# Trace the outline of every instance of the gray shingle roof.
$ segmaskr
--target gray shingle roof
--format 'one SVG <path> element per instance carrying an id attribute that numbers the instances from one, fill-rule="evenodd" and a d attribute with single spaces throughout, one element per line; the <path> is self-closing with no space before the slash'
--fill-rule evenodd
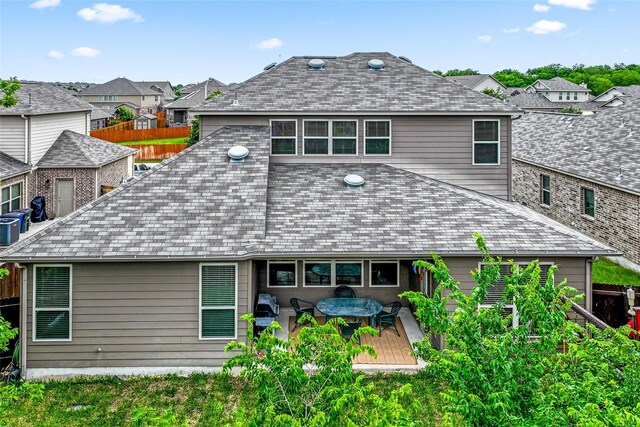
<path id="1" fill-rule="evenodd" d="M 189 85 L 183 88 L 181 92 L 183 96 L 184 95 L 193 92 L 206 86 L 208 87 L 212 87 L 217 89 L 222 88 L 227 86 L 226 84 L 214 78 L 210 78 L 199 83 Z"/>
<path id="2" fill-rule="evenodd" d="M 537 82 L 541 82 L 551 90 L 554 91 L 590 91 L 589 89 L 578 84 L 571 82 L 560 77 L 555 77 L 551 79 L 538 79 Z"/>
<path id="3" fill-rule="evenodd" d="M 148 87 L 143 84 L 139 84 L 124 77 L 119 77 L 117 78 L 102 84 L 98 84 L 85 89 L 79 94 L 84 95 L 136 95 L 134 96 L 143 95 L 161 95 L 161 93 Z"/>
<path id="4" fill-rule="evenodd" d="M 442 113 L 465 113 L 469 112 L 505 114 L 512 113 L 514 109 L 509 105 L 445 79 L 388 53 L 356 53 L 343 57 L 324 57 L 325 67 L 322 71 L 309 70 L 308 61 L 313 57 L 293 57 L 274 67 L 248 80 L 229 91 L 193 109 L 198 113 L 234 112 L 238 113 L 317 112 L 391 112 L 425 114 Z M 379 59 L 385 62 L 384 71 L 369 70 L 367 64 L 370 59 Z M 238 105 L 233 105 L 234 96 L 237 92 Z"/>
<path id="5" fill-rule="evenodd" d="M 212 78 L 211 80 L 200 83 L 191 87 L 178 99 L 166 105 L 164 109 L 187 109 L 203 103 L 206 99 L 207 96 L 217 90 L 224 92 L 227 86 L 220 82 Z"/>
<path id="6" fill-rule="evenodd" d="M 628 86 L 616 86 L 612 87 L 606 91 L 597 96 L 592 99 L 595 101 L 599 101 L 598 97 L 599 98 L 611 91 L 616 90 L 622 93 L 622 96 L 633 97 L 640 97 L 640 85 L 632 85 Z"/>
<path id="7" fill-rule="evenodd" d="M 105 110 L 108 113 L 114 114 L 116 110 L 119 106 L 126 106 L 133 110 L 137 110 L 141 107 L 131 102 L 113 101 L 107 101 L 103 102 L 101 101 L 99 102 L 91 102 L 90 104 L 93 108 L 97 108 Z"/>
<path id="8" fill-rule="evenodd" d="M 94 106 L 71 95 L 69 91 L 46 83 L 21 83 L 22 88 L 15 93 L 19 101 L 15 106 L 7 108 L 0 105 L 0 115 L 34 115 L 71 112 L 84 111 L 90 111 Z M 29 103 L 29 95 L 31 95 L 31 103 Z"/>
<path id="9" fill-rule="evenodd" d="M 528 114 L 513 123 L 513 158 L 533 163 L 628 191 L 640 194 L 640 126 L 640 99 L 633 99 L 620 106 L 602 111 L 593 115 L 573 117 L 568 123 L 565 116 L 555 114 L 533 113 Z"/>
<path id="10" fill-rule="evenodd" d="M 472 75 L 452 76 L 445 76 L 446 79 L 463 85 L 472 89 L 486 79 L 489 78 L 494 79 L 492 80 L 497 81 L 492 75 L 488 74 L 480 74 L 476 75 Z"/>
<path id="11" fill-rule="evenodd" d="M 9 178 L 27 173 L 31 170 L 31 166 L 1 151 L 0 152 L 0 180 Z"/>
<path id="12" fill-rule="evenodd" d="M 100 108 L 93 108 L 91 112 L 91 120 L 96 120 L 109 118 L 113 118 L 114 116 L 108 112 Z"/>
<path id="13" fill-rule="evenodd" d="M 506 102 L 512 105 L 516 108 L 530 110 L 548 110 L 559 111 L 566 107 L 575 107 L 584 110 L 594 111 L 598 109 L 601 103 L 583 102 L 553 102 L 540 93 L 524 93 L 524 92 L 517 95 L 509 96 L 507 97 Z"/>
<path id="14" fill-rule="evenodd" d="M 3 259 L 110 259 L 127 258 L 148 259 L 195 259 L 265 255 L 323 254 L 340 255 L 427 255 L 434 251 L 444 254 L 478 254 L 471 235 L 475 231 L 483 233 L 495 254 L 605 254 L 613 250 L 526 207 L 486 196 L 388 166 L 371 164 L 269 164 L 269 127 L 226 127 L 156 168 L 145 176 L 97 200 L 2 254 Z M 244 164 L 230 164 L 225 152 L 234 145 L 244 145 L 251 151 Z M 359 174 L 367 180 L 362 190 L 347 190 L 343 181 L 344 176 L 353 173 Z"/>
<path id="15" fill-rule="evenodd" d="M 137 151 L 136 150 L 120 145 L 74 132 L 69 130 L 64 130 L 37 164 L 38 168 L 96 168 L 133 154 Z"/>

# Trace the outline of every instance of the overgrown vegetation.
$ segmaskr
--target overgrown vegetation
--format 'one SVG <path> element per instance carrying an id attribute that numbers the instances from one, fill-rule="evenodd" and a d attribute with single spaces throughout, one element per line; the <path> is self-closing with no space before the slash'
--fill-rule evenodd
<path id="1" fill-rule="evenodd" d="M 633 271 L 622 266 L 604 257 L 593 263 L 592 272 L 592 282 L 613 285 L 625 285 L 640 286 L 640 273 Z"/>
<path id="2" fill-rule="evenodd" d="M 495 98 L 502 101 L 506 100 L 507 96 L 499 89 L 484 88 L 482 92 L 485 94 Z"/>
<path id="3" fill-rule="evenodd" d="M 196 143 L 200 140 L 200 134 L 199 130 L 200 126 L 200 118 L 201 117 L 197 116 L 191 121 L 190 137 L 186 139 L 186 143 L 190 145 L 192 145 Z"/>
<path id="4" fill-rule="evenodd" d="M 582 110 L 580 108 L 572 106 L 567 106 L 562 109 L 561 112 L 567 114 L 582 114 Z"/>
<path id="5" fill-rule="evenodd" d="M 450 275 L 446 264 L 435 254 L 433 262 L 418 261 L 414 264 L 430 271 L 438 284 L 431 298 L 415 292 L 403 293 L 417 308 L 416 316 L 427 332 L 427 337 L 415 346 L 418 354 L 429 362 L 426 371 L 450 386 L 442 394 L 446 412 L 443 425 L 456 425 L 453 416 L 461 416 L 467 426 L 609 426 L 640 425 L 640 377 L 636 374 L 640 361 L 640 342 L 628 338 L 629 327 L 601 332 L 593 327 L 585 328 L 565 317 L 575 292 L 565 281 L 554 283 L 555 267 L 550 268 L 546 282 L 541 283 L 539 262 L 533 261 L 524 270 L 510 261 L 511 274 L 503 278 L 506 284 L 501 303 L 481 309 L 490 288 L 500 276 L 501 259 L 490 255 L 481 236 L 476 235 L 477 243 L 483 257 L 484 267 L 471 272 L 477 285 L 469 295 L 462 293 L 458 283 Z M 431 336 L 443 334 L 447 336 L 447 348 L 442 351 L 435 350 L 430 343 Z M 505 315 L 506 305 L 516 305 L 518 319 L 517 326 L 513 325 L 513 314 Z M 452 303 L 458 308 L 451 314 L 446 306 Z M 558 352 L 559 347 L 565 347 L 567 352 Z"/>

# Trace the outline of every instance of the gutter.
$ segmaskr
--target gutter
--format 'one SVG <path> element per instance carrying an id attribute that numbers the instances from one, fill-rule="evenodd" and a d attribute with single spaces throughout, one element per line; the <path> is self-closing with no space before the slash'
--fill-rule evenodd
<path id="1" fill-rule="evenodd" d="M 509 111 L 498 111 L 494 112 L 486 111 L 475 112 L 471 111 L 458 112 L 444 111 L 440 112 L 428 111 L 380 111 L 376 112 L 366 111 L 332 111 L 328 110 L 316 111 L 296 111 L 292 110 L 284 111 L 259 111 L 251 110 L 229 111 L 201 110 L 190 110 L 191 113 L 200 115 L 231 116 L 257 115 L 260 116 L 340 116 L 360 117 L 367 116 L 509 116 L 523 113 L 519 110 Z"/>
<path id="2" fill-rule="evenodd" d="M 24 121 L 25 119 L 25 130 L 24 128 L 25 135 L 24 158 L 24 163 L 26 163 L 31 164 L 29 156 L 31 143 L 30 132 L 30 119 L 23 114 L 19 115 Z"/>

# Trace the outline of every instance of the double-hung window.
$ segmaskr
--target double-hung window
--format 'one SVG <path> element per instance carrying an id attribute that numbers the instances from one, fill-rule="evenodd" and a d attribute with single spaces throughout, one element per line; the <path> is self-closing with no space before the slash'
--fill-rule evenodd
<path id="1" fill-rule="evenodd" d="M 304 155 L 357 155 L 357 121 L 353 120 L 335 120 L 331 121 L 321 120 L 304 120 Z"/>
<path id="2" fill-rule="evenodd" d="M 296 120 L 271 120 L 271 154 L 276 155 L 295 155 L 297 151 L 296 149 L 297 135 L 297 124 Z"/>
<path id="3" fill-rule="evenodd" d="M 500 124 L 499 120 L 473 120 L 473 165 L 483 164 L 492 165 L 499 165 L 500 139 Z"/>
<path id="4" fill-rule="evenodd" d="M 235 339 L 237 335 L 237 264 L 226 264 L 201 264 L 200 279 L 200 339 Z"/>
<path id="5" fill-rule="evenodd" d="M 551 195 L 550 176 L 548 175 L 540 174 L 541 186 L 540 201 L 542 205 L 551 206 Z"/>
<path id="6" fill-rule="evenodd" d="M 590 188 L 582 187 L 581 192 L 582 209 L 581 210 L 584 215 L 591 217 L 595 217 L 595 207 L 596 209 L 595 200 L 595 194 L 594 190 Z"/>
<path id="7" fill-rule="evenodd" d="M 391 122 L 387 120 L 382 121 L 365 121 L 365 155 L 391 155 Z"/>
<path id="8" fill-rule="evenodd" d="M 338 121 L 332 121 L 332 129 L 331 152 L 335 155 L 357 155 L 357 121 L 353 120 L 342 120 Z"/>
<path id="9" fill-rule="evenodd" d="M 71 341 L 71 305 L 72 269 L 71 265 L 42 265 L 34 267 L 34 281 L 33 290 L 34 294 L 33 323 L 33 341 Z"/>
<path id="10" fill-rule="evenodd" d="M 5 214 L 14 210 L 20 209 L 21 205 L 22 184 L 18 183 L 8 186 L 1 188 L 1 199 L 0 210 L 1 214 Z"/>
<path id="11" fill-rule="evenodd" d="M 329 121 L 310 121 L 304 121 L 304 155 L 325 155 L 329 154 Z"/>

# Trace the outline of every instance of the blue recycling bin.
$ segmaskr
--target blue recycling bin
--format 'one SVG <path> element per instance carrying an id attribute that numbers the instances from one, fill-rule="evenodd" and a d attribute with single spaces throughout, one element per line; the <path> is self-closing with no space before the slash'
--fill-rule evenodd
<path id="1" fill-rule="evenodd" d="M 25 213 L 23 212 L 12 211 L 12 212 L 7 213 L 0 216 L 0 218 L 15 218 L 19 220 L 20 222 L 19 227 L 20 233 L 25 233 L 27 230 L 27 222 Z"/>
<path id="2" fill-rule="evenodd" d="M 31 223 L 31 217 L 33 210 L 34 209 L 28 208 L 25 208 L 21 209 L 17 209 L 11 212 L 18 212 L 23 213 L 25 214 L 26 230 L 27 231 L 29 231 Z M 22 229 L 22 225 L 21 223 L 21 227 Z"/>
<path id="3" fill-rule="evenodd" d="M 0 245 L 5 246 L 11 245 L 19 240 L 20 228 L 20 220 L 16 218 L 0 218 Z"/>

